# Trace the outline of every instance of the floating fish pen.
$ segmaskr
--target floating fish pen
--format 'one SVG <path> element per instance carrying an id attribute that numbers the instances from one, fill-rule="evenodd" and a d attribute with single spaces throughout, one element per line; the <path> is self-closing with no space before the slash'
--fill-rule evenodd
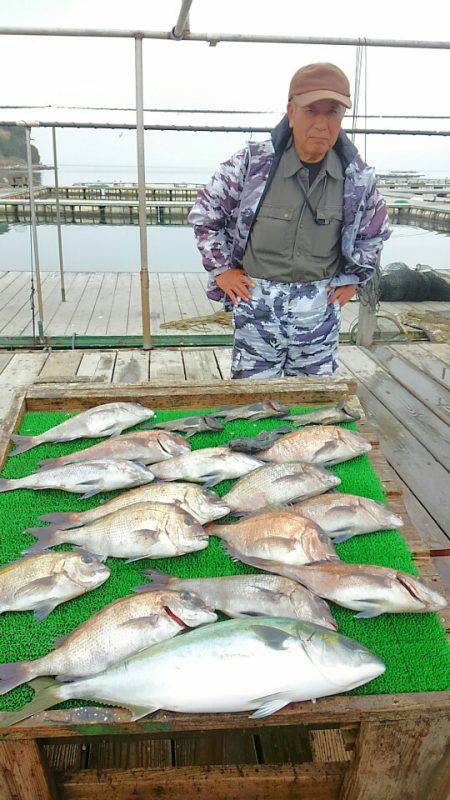
<path id="1" fill-rule="evenodd" d="M 414 797 L 444 800 L 448 775 L 445 758 L 449 697 L 446 688 L 444 627 L 448 621 L 446 614 L 393 614 L 367 620 L 355 619 L 350 611 L 333 605 L 340 631 L 368 645 L 388 665 L 384 676 L 344 695 L 293 704 L 264 719 L 250 719 L 247 713 L 183 714 L 161 711 L 132 723 L 128 711 L 79 703 L 44 712 L 0 732 L 0 762 L 7 788 L 5 798 L 73 798 L 130 797 L 205 798 L 255 797 L 363 800 Z M 357 408 L 355 380 L 314 378 L 243 382 L 230 381 L 208 384 L 140 384 L 109 387 L 90 384 L 43 384 L 15 396 L 1 439 L 0 461 L 4 476 L 28 474 L 42 455 L 61 455 L 92 443 L 92 439 L 64 445 L 47 445 L 8 459 L 11 433 L 39 433 L 67 418 L 68 414 L 110 401 L 136 401 L 155 410 L 160 421 L 225 405 L 242 405 L 271 398 L 301 410 L 348 397 Z M 341 479 L 341 489 L 386 502 L 405 521 L 402 530 L 355 537 L 335 547 L 343 561 L 390 565 L 424 577 L 440 588 L 425 546 L 408 520 L 401 496 L 371 427 L 362 419 L 355 425 L 372 447 L 370 454 L 331 468 Z M 116 558 L 107 560 L 115 579 L 90 595 L 71 601 L 51 615 L 47 624 L 32 622 L 26 613 L 20 623 L 10 614 L 2 620 L 5 636 L 1 659 L 29 658 L 49 650 L 53 629 L 63 635 L 85 617 L 142 581 L 141 567 L 151 566 L 180 575 L 219 575 L 253 571 L 250 567 L 231 561 L 214 538 L 206 550 L 174 559 L 126 565 Z M 62 491 L 1 494 L 4 561 L 16 557 L 28 540 L 20 534 L 24 528 L 36 523 L 39 512 L 88 507 Z M 193 449 L 221 444 L 238 435 L 252 435 L 284 424 L 277 418 L 257 422 L 237 420 L 226 425 L 224 432 L 198 433 L 192 440 Z M 2 709 L 21 706 L 30 691 L 23 687 L 1 698 Z M 229 481 L 215 488 L 220 496 L 227 490 Z M 28 630 L 18 644 L 17 632 Z M 94 506 L 102 496 L 85 502 Z"/>

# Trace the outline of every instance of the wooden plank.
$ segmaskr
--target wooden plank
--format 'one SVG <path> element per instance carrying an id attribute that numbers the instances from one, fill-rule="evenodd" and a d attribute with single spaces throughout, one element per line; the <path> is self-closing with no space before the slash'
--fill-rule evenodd
<path id="1" fill-rule="evenodd" d="M 365 384 L 365 380 L 359 369 L 359 359 L 357 355 L 357 348 L 342 348 L 346 366 L 356 373 L 360 382 L 358 395 L 369 418 L 375 421 L 384 455 L 413 493 L 426 508 L 439 527 L 447 531 L 450 526 L 450 512 L 448 502 L 448 478 L 446 470 L 434 458 L 431 454 L 374 395 Z"/>
<path id="2" fill-rule="evenodd" d="M 139 273 L 132 273 L 130 290 L 129 307 L 127 325 L 127 335 L 135 335 L 142 334 L 141 298 L 140 276 Z M 151 306 L 150 310 L 151 314 L 153 310 Z"/>
<path id="3" fill-rule="evenodd" d="M 436 556 L 431 559 L 434 568 L 441 578 L 442 581 L 448 592 L 450 592 L 450 558 L 447 556 Z"/>
<path id="4" fill-rule="evenodd" d="M 313 760 L 320 763 L 350 761 L 352 760 L 352 752 L 346 746 L 341 729 L 325 729 L 323 730 L 312 730 L 310 734 Z"/>
<path id="5" fill-rule="evenodd" d="M 45 332 L 48 336 L 48 328 L 59 309 L 64 304 L 61 299 L 60 276 L 55 273 L 52 282 L 51 289 L 44 299 L 44 306 L 45 312 L 44 316 Z M 74 283 L 76 277 L 76 273 L 68 273 L 65 278 L 65 286 L 66 296 L 71 296 Z M 22 335 L 32 335 L 32 322 L 30 319 L 27 324 L 21 331 Z M 48 289 L 48 281 L 45 288 Z"/>
<path id="6" fill-rule="evenodd" d="M 182 356 L 181 350 L 155 349 L 150 353 L 150 380 L 170 380 L 182 382 L 185 380 L 184 364 Z"/>
<path id="7" fill-rule="evenodd" d="M 376 358 L 397 381 L 446 423 L 450 423 L 450 392 L 398 355 L 387 346 L 376 345 L 370 349 L 370 355 Z"/>
<path id="8" fill-rule="evenodd" d="M 137 768 L 147 769 L 156 767 L 160 768 L 172 766 L 172 743 L 170 739 L 153 739 L 137 740 L 130 737 L 124 739 L 104 739 L 98 738 L 91 741 L 85 769 L 105 770 L 113 768 L 123 770 Z"/>
<path id="9" fill-rule="evenodd" d="M 176 321 L 182 318 L 182 313 L 175 290 L 171 273 L 159 273 L 158 276 L 162 301 L 165 322 L 170 321 Z M 165 332 L 175 333 L 178 332 L 185 333 L 185 330 L 174 327 Z"/>
<path id="10" fill-rule="evenodd" d="M 113 383 L 134 383 L 147 382 L 149 374 L 149 353 L 145 351 L 135 350 L 124 351 L 118 351 L 113 376 Z"/>
<path id="11" fill-rule="evenodd" d="M 444 362 L 445 365 L 450 365 L 450 345 L 445 343 L 421 343 L 420 346 L 426 353 L 431 352 L 433 353 L 433 356 Z"/>
<path id="12" fill-rule="evenodd" d="M 440 464 L 450 470 L 450 428 L 418 400 L 416 396 L 397 383 L 378 361 L 371 359 L 372 350 L 368 351 L 357 348 L 343 347 L 341 351 L 341 358 L 358 376 L 377 399 L 381 401 L 398 420 L 421 442 Z"/>
<path id="13" fill-rule="evenodd" d="M 70 293 L 66 294 L 66 301 L 61 303 L 50 321 L 46 322 L 46 334 L 49 336 L 62 335 L 68 330 L 72 331 L 70 324 L 73 317 L 90 279 L 90 275 L 86 273 L 77 273 L 73 282 L 70 288 Z"/>
<path id="14" fill-rule="evenodd" d="M 232 348 L 215 348 L 214 352 L 218 365 L 221 376 L 224 379 L 229 379 L 231 371 L 231 364 Z"/>
<path id="15" fill-rule="evenodd" d="M 65 800 L 99 800 L 106 797 L 110 800 L 148 800 L 156 797 L 160 800 L 184 800 L 194 797 L 198 800 L 237 800 L 244 797 L 253 800 L 292 800 L 302 798 L 310 800 L 338 800 L 346 764 L 330 764 L 322 766 L 315 764 L 298 765 L 224 765 L 213 767 L 189 767 L 160 770 L 110 770 L 100 773 L 95 770 L 86 770 L 65 775 L 60 783 Z"/>
<path id="16" fill-rule="evenodd" d="M 99 708 L 91 707 L 92 723 L 88 722 L 85 708 L 75 708 L 42 712 L 16 725 L 0 729 L 4 741 L 14 741 L 18 739 L 67 739 L 87 735 L 89 725 L 89 736 L 106 735 L 111 736 L 160 734 L 167 736 L 182 733 L 198 734 L 208 731 L 231 730 L 235 729 L 260 731 L 264 725 L 261 720 L 250 718 L 247 712 L 214 714 L 185 714 L 162 711 L 157 712 L 151 717 L 131 722 L 129 710 L 104 706 Z M 435 719 L 448 717 L 450 710 L 450 693 L 442 691 L 364 696 L 350 696 L 342 695 L 318 699 L 315 704 L 309 701 L 291 704 L 270 717 L 269 724 L 277 727 L 314 725 L 320 728 L 332 724 L 346 725 L 363 721 L 395 721 L 419 719 L 425 715 Z"/>
<path id="17" fill-rule="evenodd" d="M 19 281 L 15 281 L 10 288 L 13 293 L 8 298 L 7 302 L 4 302 L 9 293 L 7 289 L 4 295 L 0 292 L 0 302 L 3 304 L 0 312 L 0 331 L 1 333 L 8 328 L 9 324 L 16 316 L 24 306 L 29 306 L 30 302 L 29 298 L 31 289 L 30 290 L 29 274 L 24 273 L 24 277 Z M 42 282 L 43 292 L 48 277 L 44 274 L 42 278 Z M 35 296 L 35 307 L 37 304 L 37 300 Z M 44 307 L 44 320 L 45 318 L 45 305 Z"/>
<path id="18" fill-rule="evenodd" d="M 69 335 L 75 333 L 79 335 L 85 335 L 87 328 L 88 328 L 92 313 L 94 307 L 104 279 L 104 274 L 100 273 L 91 273 L 82 295 L 76 308 L 70 320 L 67 321 L 66 334 Z"/>
<path id="19" fill-rule="evenodd" d="M 93 352 L 84 353 L 77 372 L 77 380 L 86 380 L 103 383 L 110 383 L 112 378 L 117 352 L 115 351 L 97 351 Z"/>
<path id="20" fill-rule="evenodd" d="M 0 325 L 3 327 L 9 319 L 6 312 L 9 303 L 15 299 L 25 288 L 30 286 L 30 274 L 27 270 L 26 272 L 19 272 L 15 273 L 13 279 L 6 288 L 2 288 L 0 295 Z"/>
<path id="21" fill-rule="evenodd" d="M 3 372 L 6 367 L 13 357 L 14 354 L 11 352 L 0 352 L 0 374 Z"/>
<path id="22" fill-rule="evenodd" d="M 108 328 L 111 310 L 112 302 L 115 293 L 117 281 L 117 274 L 113 273 L 108 273 L 104 275 L 103 282 L 90 318 L 89 323 L 86 329 L 86 335 L 90 335 L 94 336 L 101 335 L 106 335 Z"/>
<path id="23" fill-rule="evenodd" d="M 308 729 L 304 727 L 280 728 L 276 728 L 268 727 L 267 730 L 262 730 L 257 737 L 259 741 L 259 747 L 263 761 L 267 764 L 283 764 L 287 763 L 298 764 L 312 761 L 313 757 Z"/>
<path id="24" fill-rule="evenodd" d="M 131 284 L 131 275 L 127 273 L 118 273 L 114 296 L 113 296 L 108 326 L 106 331 L 107 335 L 126 335 L 127 331 L 128 318 Z"/>
<path id="25" fill-rule="evenodd" d="M 86 384 L 70 387 L 52 384 L 31 387 L 27 394 L 27 405 L 30 410 L 88 408 L 100 403 L 110 402 L 112 398 L 124 400 L 135 400 L 156 408 L 165 408 L 168 404 L 173 408 L 205 408 L 205 402 L 215 407 L 226 404 L 245 404 L 264 400 L 268 396 L 286 403 L 308 404 L 331 402 L 354 393 L 356 382 L 320 377 L 308 378 L 293 378 L 273 379 L 269 381 L 259 380 L 222 381 L 211 384 L 188 382 L 180 385 L 170 381 L 152 383 L 151 387 L 143 385 L 114 387 L 114 392 L 108 387 Z"/>
<path id="26" fill-rule="evenodd" d="M 82 356 L 81 352 L 73 350 L 68 350 L 64 351 L 54 351 L 50 353 L 45 364 L 36 380 L 36 383 L 61 382 L 68 380 L 76 375 Z"/>
<path id="27" fill-rule="evenodd" d="M 38 743 L 31 740 L 26 742 L 5 743 L 0 741 L 0 778 L 1 800 L 56 800 L 57 796 L 51 773 L 48 767 L 45 756 Z"/>
<path id="28" fill-rule="evenodd" d="M 24 390 L 17 390 L 11 393 L 10 404 L 3 419 L 0 422 L 0 469 L 3 469 L 6 462 L 11 444 L 11 434 L 18 430 L 26 410 L 25 398 L 25 394 Z"/>
<path id="29" fill-rule="evenodd" d="M 221 377 L 214 355 L 213 349 L 194 349 L 184 348 L 182 352 L 184 362 L 186 377 L 186 381 L 203 381 L 208 382 L 212 380 L 219 380 Z"/>
<path id="30" fill-rule="evenodd" d="M 254 764 L 258 763 L 254 740 L 252 734 L 238 731 L 210 733 L 201 736 L 178 737 L 174 739 L 174 765 L 178 767 L 201 766 L 224 764 Z"/>
<path id="31" fill-rule="evenodd" d="M 66 771 L 72 769 L 82 769 L 84 758 L 84 754 L 86 747 L 79 743 L 58 744 L 43 745 L 43 747 L 50 769 L 57 771 Z"/>
<path id="32" fill-rule="evenodd" d="M 4 417 L 8 412 L 15 393 L 19 387 L 28 387 L 34 380 L 45 363 L 47 357 L 47 353 L 16 353 L 3 371 L 0 376 L 0 419 Z"/>
<path id="33" fill-rule="evenodd" d="M 164 313 L 159 282 L 157 274 L 152 273 L 150 276 L 150 306 L 151 332 L 156 335 L 160 333 L 160 325 L 164 320 Z"/>
<path id="34" fill-rule="evenodd" d="M 362 723 L 356 744 L 355 758 L 344 779 L 341 800 L 414 800 L 414 798 L 427 798 L 434 800 L 446 800 L 447 795 L 440 792 L 439 796 L 432 791 L 436 770 L 444 759 L 449 766 L 448 733 L 448 721 L 441 719 L 427 719 L 422 719 L 382 724 L 370 723 Z"/>
<path id="35" fill-rule="evenodd" d="M 417 344 L 403 344 L 401 345 L 391 345 L 391 349 L 409 362 L 415 365 L 445 388 L 450 390 L 450 367 L 444 364 L 437 358 L 433 354 L 430 345 L 430 351 L 427 352 Z"/>
<path id="36" fill-rule="evenodd" d="M 450 540 L 446 535 L 445 531 L 440 528 L 432 518 L 425 507 L 415 496 L 397 474 L 396 478 L 403 492 L 402 497 L 408 516 L 413 526 L 419 531 L 426 542 L 428 547 L 431 552 L 440 551 L 450 546 Z"/>
<path id="37" fill-rule="evenodd" d="M 31 284 L 26 286 L 20 291 L 19 291 L 13 301 L 8 305 L 9 316 L 9 320 L 5 326 L 1 330 L 2 335 L 22 335 L 25 331 L 32 335 L 32 313 L 30 296 L 31 294 Z M 48 317 L 48 306 L 49 300 L 55 287 L 55 273 L 44 273 L 41 281 L 44 312 L 44 324 L 46 324 Z M 36 324 L 35 329 L 37 332 L 37 297 L 35 293 L 34 297 L 35 315 Z"/>

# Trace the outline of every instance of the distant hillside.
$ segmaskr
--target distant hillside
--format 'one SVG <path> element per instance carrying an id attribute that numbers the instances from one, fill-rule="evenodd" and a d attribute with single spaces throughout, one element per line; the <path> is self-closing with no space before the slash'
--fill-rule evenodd
<path id="1" fill-rule="evenodd" d="M 0 127 L 0 165 L 7 165 L 26 162 L 26 144 L 25 129 L 16 127 Z M 38 149 L 33 145 L 31 145 L 32 157 L 33 164 L 40 164 L 40 157 Z"/>

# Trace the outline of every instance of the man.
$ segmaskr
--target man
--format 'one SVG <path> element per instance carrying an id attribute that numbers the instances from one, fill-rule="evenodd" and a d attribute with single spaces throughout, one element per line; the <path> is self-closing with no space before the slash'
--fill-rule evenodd
<path id="1" fill-rule="evenodd" d="M 291 79 L 286 115 L 273 131 L 269 141 L 252 142 L 224 163 L 201 191 L 189 216 L 209 279 L 207 291 L 209 299 L 225 301 L 225 308 L 233 307 L 234 339 L 231 374 L 233 378 L 261 378 L 332 373 L 337 369 L 340 308 L 373 279 L 378 254 L 390 233 L 386 208 L 376 189 L 374 171 L 364 163 L 355 147 L 340 129 L 346 108 L 351 108 L 349 81 L 336 65 L 318 62 L 299 69 Z"/>

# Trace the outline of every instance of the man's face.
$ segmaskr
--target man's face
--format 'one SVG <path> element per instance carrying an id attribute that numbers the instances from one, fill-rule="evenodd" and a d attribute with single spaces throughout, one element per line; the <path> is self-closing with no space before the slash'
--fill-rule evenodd
<path id="1" fill-rule="evenodd" d="M 345 110 L 344 106 L 333 100 L 320 100 L 303 107 L 299 106 L 295 95 L 288 104 L 287 111 L 290 126 L 292 130 L 296 149 L 300 158 L 309 162 L 321 161 L 329 149 L 333 147 L 337 140 Z"/>

